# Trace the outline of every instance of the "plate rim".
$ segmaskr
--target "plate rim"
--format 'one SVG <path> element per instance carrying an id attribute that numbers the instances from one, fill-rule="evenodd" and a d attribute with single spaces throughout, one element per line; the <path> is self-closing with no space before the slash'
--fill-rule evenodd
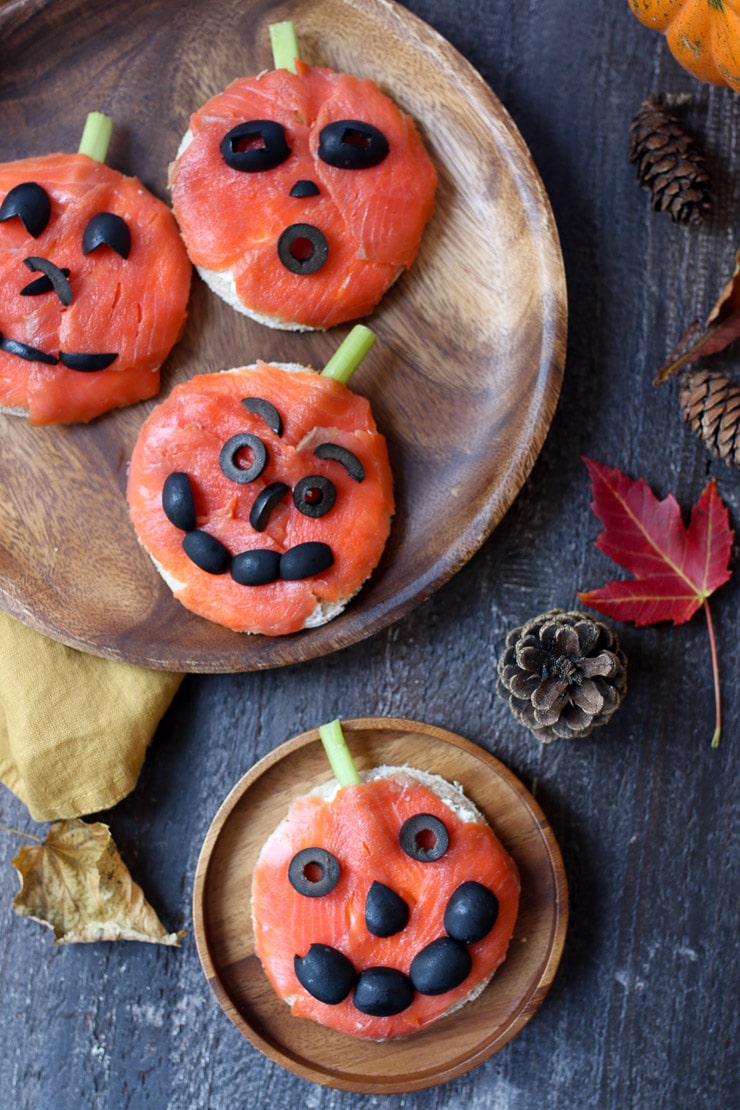
<path id="1" fill-rule="evenodd" d="M 218 807 L 211 821 L 199 852 L 193 884 L 192 899 L 193 928 L 201 969 L 221 1010 L 245 1039 L 266 1057 L 294 1074 L 323 1086 L 366 1094 L 393 1094 L 425 1089 L 440 1085 L 473 1069 L 505 1047 L 530 1021 L 548 994 L 562 957 L 569 921 L 569 891 L 562 853 L 549 821 L 531 792 L 509 768 L 485 748 L 445 728 L 406 718 L 390 717 L 342 718 L 342 729 L 348 737 L 354 731 L 365 731 L 418 734 L 458 749 L 484 764 L 492 774 L 498 776 L 528 810 L 545 852 L 555 894 L 546 955 L 538 976 L 525 996 L 520 999 L 505 1026 L 465 1055 L 447 1062 L 432 1074 L 428 1068 L 414 1079 L 381 1079 L 377 1077 L 347 1077 L 334 1074 L 305 1057 L 295 1058 L 283 1046 L 269 1039 L 252 1026 L 232 998 L 209 948 L 205 894 L 215 848 L 235 809 L 254 784 L 275 766 L 300 750 L 321 743 L 318 728 L 309 729 L 287 740 L 261 758 L 234 785 Z M 293 1020 L 286 1006 L 285 1017 Z M 365 1043 L 358 1039 L 358 1052 Z M 327 763 L 327 776 L 331 779 L 331 770 Z"/>

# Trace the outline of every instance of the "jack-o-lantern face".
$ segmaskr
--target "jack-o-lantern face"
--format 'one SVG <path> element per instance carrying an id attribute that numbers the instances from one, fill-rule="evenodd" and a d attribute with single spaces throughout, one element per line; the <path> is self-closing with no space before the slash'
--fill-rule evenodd
<path id="1" fill-rule="evenodd" d="M 519 884 L 516 867 L 489 827 L 464 810 L 464 801 L 453 809 L 434 790 L 403 769 L 391 769 L 381 777 L 342 789 L 327 799 L 316 793 L 300 797 L 262 850 L 253 875 L 252 908 L 256 951 L 276 992 L 292 1004 L 292 1012 L 353 1035 L 380 1039 L 412 1033 L 430 1023 L 482 986 L 505 957 L 518 910 Z"/>
<path id="2" fill-rule="evenodd" d="M 417 254 L 421 234 L 433 208 L 436 173 L 411 120 L 371 82 L 296 62 L 297 73 L 280 70 L 237 81 L 192 116 L 190 131 L 171 170 L 173 206 L 192 260 L 211 287 L 243 311 L 277 327 L 325 328 L 369 313 L 400 271 L 410 266 Z"/>
<path id="3" fill-rule="evenodd" d="M 152 396 L 159 390 L 159 368 L 183 329 L 192 270 L 175 223 L 166 205 L 136 181 L 83 154 L 59 154 L 0 165 L 0 288 L 0 406 L 28 415 L 33 423 L 85 421 L 109 409 Z"/>
<path id="4" fill-rule="evenodd" d="M 140 539 L 172 585 L 177 598 L 195 612 L 234 629 L 275 635 L 322 623 L 337 613 L 377 564 L 386 541 L 393 505 L 391 474 L 384 439 L 377 431 L 366 401 L 338 382 L 309 371 L 260 364 L 241 370 L 197 377 L 176 387 L 144 424 L 132 456 L 128 490 L 132 518 Z"/>

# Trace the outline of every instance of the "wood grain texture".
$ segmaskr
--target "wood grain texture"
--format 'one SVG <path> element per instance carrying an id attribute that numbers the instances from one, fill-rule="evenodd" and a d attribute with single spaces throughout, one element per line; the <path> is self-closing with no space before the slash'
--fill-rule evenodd
<path id="1" fill-rule="evenodd" d="M 629 661 L 627 698 L 610 723 L 586 741 L 540 746 L 514 719 L 495 691 L 495 664 L 510 629 L 553 606 L 577 608 L 576 590 L 595 587 L 620 573 L 593 545 L 601 527 L 591 511 L 583 454 L 647 480 L 661 496 L 673 491 L 685 513 L 713 475 L 737 533 L 740 528 L 740 477 L 712 457 L 680 419 L 676 382 L 653 388 L 652 377 L 689 319 L 705 317 L 735 265 L 740 205 L 740 96 L 699 83 L 679 69 L 659 36 L 641 27 L 623 1 L 574 7 L 570 0 L 537 0 L 516 6 L 493 0 L 408 0 L 407 7 L 427 21 L 476 67 L 515 121 L 533 157 L 552 204 L 565 262 L 570 313 L 567 359 L 560 401 L 542 452 L 517 499 L 478 554 L 424 604 L 362 643 L 305 663 L 236 674 L 188 675 L 157 732 L 135 792 L 104 816 L 126 861 L 168 928 L 191 930 L 180 951 L 133 944 L 53 948 L 49 931 L 11 914 L 18 879 L 8 863 L 23 841 L 0 832 L 0 918 L 2 922 L 0 1103 L 16 1110 L 229 1110 L 233 1107 L 286 1110 L 644 1110 L 725 1110 L 737 1102 L 738 1069 L 738 747 L 740 740 L 740 582 L 737 540 L 733 552 L 733 578 L 710 599 L 718 644 L 725 727 L 721 747 L 712 751 L 713 701 L 706 626 L 699 615 L 683 627 L 614 625 Z M 220 802 L 251 767 L 287 739 L 333 719 L 383 715 L 432 723 L 475 741 L 513 771 L 540 804 L 563 852 L 571 913 L 562 959 L 548 996 L 532 1019 L 494 1058 L 438 1087 L 402 1095 L 363 1095 L 316 1085 L 271 1062 L 241 1036 L 214 999 L 195 950 L 190 904 L 199 853 Z M 651 210 L 627 155 L 629 120 L 646 94 L 685 94 L 684 119 L 709 154 L 716 198 L 712 217 L 698 228 L 683 228 Z M 159 103 L 134 101 L 118 157 L 122 165 L 161 157 L 144 140 Z M 0 104 L 37 118 L 48 109 L 32 78 L 5 77 L 8 53 L 0 37 Z M 4 787 L 0 792 L 0 823 L 44 836 L 20 802 Z M 199 44 L 204 61 L 230 47 L 207 16 Z M 101 72 L 92 35 L 85 70 L 114 89 L 126 71 Z M 75 138 L 77 121 L 52 117 L 46 131 Z M 738 381 L 737 352 L 713 359 Z M 162 80 L 171 87 L 183 80 L 175 55 Z M 130 42 L 131 62 L 151 47 L 134 32 Z M 66 72 L 66 56 L 52 52 L 43 64 Z M 253 32 L 245 14 L 238 33 L 249 43 Z M 156 54 L 171 34 L 167 25 L 151 48 Z"/>
<path id="2" fill-rule="evenodd" d="M 12 614 L 72 646 L 135 663 L 181 671 L 239 671 L 310 659 L 368 636 L 413 608 L 462 566 L 502 518 L 527 477 L 545 438 L 558 399 L 564 358 L 566 318 L 564 273 L 550 206 L 531 158 L 507 113 L 465 59 L 402 8 L 372 0 L 322 0 L 291 6 L 304 59 L 375 79 L 417 120 L 439 173 L 437 207 L 413 269 L 396 284 L 369 320 L 379 340 L 353 379 L 352 387 L 367 396 L 389 445 L 398 501 L 391 536 L 378 570 L 345 612 L 329 624 L 288 638 L 246 637 L 196 617 L 176 602 L 137 543 L 124 498 L 126 467 L 138 429 L 157 400 L 104 416 L 87 426 L 34 428 L 6 416 L 0 446 L 0 528 L 6 538 L 0 561 L 0 601 Z M 166 174 L 192 111 L 238 76 L 270 68 L 269 23 L 285 14 L 282 5 L 265 2 L 130 4 L 120 10 L 85 0 L 61 0 L 30 11 L 19 27 L 16 4 L 6 11 L 8 51 L 0 160 L 58 148 L 75 149 L 85 113 L 69 71 L 97 62 L 85 89 L 89 107 L 106 111 L 117 124 L 109 162 L 166 196 Z M 296 337 L 254 324 L 222 304 L 196 279 L 187 331 L 163 370 L 163 393 L 196 374 L 264 360 L 293 361 L 321 369 L 350 327 Z M 48 66 L 51 47 L 66 65 Z"/>
<path id="3" fill-rule="evenodd" d="M 343 721 L 343 730 L 359 772 L 383 765 L 415 767 L 457 782 L 490 823 L 519 870 L 522 892 L 517 924 L 504 965 L 497 970 L 494 981 L 477 1000 L 418 1035 L 381 1046 L 343 1036 L 312 1023 L 293 1018 L 268 983 L 255 954 L 250 911 L 250 893 L 253 868 L 262 846 L 297 797 L 332 778 L 317 729 L 292 739 L 261 760 L 230 793 L 208 831 L 196 871 L 193 914 L 195 937 L 204 971 L 224 1011 L 240 1032 L 266 1055 L 303 1078 L 345 1090 L 387 1094 L 423 1089 L 448 1081 L 476 1066 L 503 1047 L 536 1012 L 550 987 L 561 956 L 567 928 L 567 889 L 560 851 L 537 803 L 503 765 L 463 738 L 424 723 L 380 718 Z"/>

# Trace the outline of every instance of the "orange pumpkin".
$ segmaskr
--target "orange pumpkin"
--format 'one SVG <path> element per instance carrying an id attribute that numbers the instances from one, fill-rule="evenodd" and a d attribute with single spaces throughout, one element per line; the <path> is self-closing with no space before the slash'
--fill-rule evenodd
<path id="1" fill-rule="evenodd" d="M 740 0 L 629 0 L 632 10 L 642 24 L 664 34 L 672 54 L 683 67 L 699 80 L 727 86 L 740 93 Z"/>

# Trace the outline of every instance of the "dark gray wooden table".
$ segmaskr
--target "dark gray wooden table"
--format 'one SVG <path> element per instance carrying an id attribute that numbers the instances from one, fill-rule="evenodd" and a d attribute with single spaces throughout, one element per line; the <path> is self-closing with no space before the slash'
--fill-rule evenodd
<path id="1" fill-rule="evenodd" d="M 52 947 L 50 933 L 10 911 L 17 878 L 7 862 L 1 878 L 0 1107 L 30 1110 L 61 1108 L 331 1107 L 608 1108 L 726 1108 L 737 1104 L 737 781 L 740 576 L 739 572 L 713 599 L 726 722 L 721 747 L 712 751 L 713 699 L 706 624 L 700 614 L 683 627 L 615 625 L 629 659 L 629 693 L 612 722 L 587 740 L 543 747 L 518 725 L 495 692 L 495 664 L 509 629 L 552 606 L 574 607 L 576 590 L 599 585 L 620 573 L 593 545 L 600 527 L 592 512 L 583 454 L 645 479 L 661 497 L 673 491 L 686 512 L 713 475 L 736 528 L 740 525 L 740 474 L 712 457 L 681 421 L 675 382 L 654 389 L 652 374 L 689 319 L 706 314 L 732 271 L 740 237 L 740 98 L 729 89 L 700 84 L 678 67 L 661 38 L 638 25 L 626 0 L 576 6 L 563 0 L 512 4 L 486 0 L 464 5 L 437 0 L 413 0 L 408 6 L 450 40 L 487 80 L 524 135 L 550 197 L 562 242 L 569 292 L 569 343 L 561 401 L 540 458 L 514 506 L 479 554 L 425 605 L 374 638 L 312 663 L 257 673 L 187 677 L 158 731 L 135 793 L 104 816 L 126 860 L 169 928 L 191 929 L 181 951 L 134 944 Z M 445 1086 L 409 1095 L 362 1096 L 313 1085 L 274 1065 L 243 1040 L 220 1010 L 201 971 L 192 934 L 190 899 L 198 852 L 219 802 L 251 764 L 281 742 L 334 716 L 404 716 L 447 727 L 492 751 L 530 787 L 553 826 L 565 859 L 571 896 L 570 926 L 558 975 L 540 1011 L 513 1041 L 487 1063 Z M 627 154 L 629 121 L 650 92 L 689 94 L 684 117 L 708 153 L 716 184 L 715 212 L 702 227 L 682 227 L 651 211 Z M 39 833 L 22 805 L 5 789 L 0 798 L 1 822 Z M 715 364 L 739 378 L 738 345 Z M 18 847 L 2 834 L 6 862 Z"/>

